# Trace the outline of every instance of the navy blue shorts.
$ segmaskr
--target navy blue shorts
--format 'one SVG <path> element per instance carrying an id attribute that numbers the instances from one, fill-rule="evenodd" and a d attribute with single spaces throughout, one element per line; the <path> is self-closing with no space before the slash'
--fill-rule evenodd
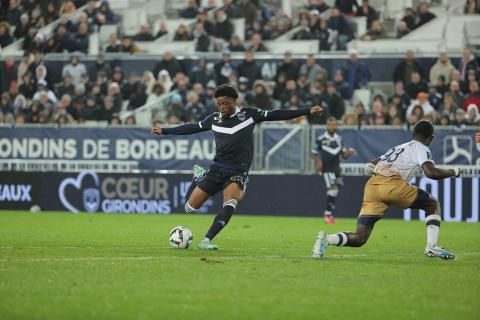
<path id="1" fill-rule="evenodd" d="M 242 189 L 245 192 L 249 180 L 248 175 L 248 171 L 239 171 L 230 169 L 222 168 L 215 168 L 217 167 L 209 169 L 201 180 L 197 182 L 197 186 L 202 190 L 212 196 L 225 189 L 229 184 L 233 183 L 237 183 Z"/>

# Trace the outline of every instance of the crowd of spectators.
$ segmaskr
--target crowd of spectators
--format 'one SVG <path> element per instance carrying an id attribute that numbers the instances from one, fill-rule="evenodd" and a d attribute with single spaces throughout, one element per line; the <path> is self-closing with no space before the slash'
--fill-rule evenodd
<path id="1" fill-rule="evenodd" d="M 464 48 L 462 58 L 456 67 L 452 64 L 446 52 L 441 52 L 437 61 L 429 70 L 425 70 L 417 60 L 413 51 L 409 50 L 406 54 L 405 59 L 399 62 L 393 71 L 394 94 L 388 97 L 378 95 L 374 97 L 371 108 L 358 104 L 354 111 L 344 116 L 344 122 L 348 124 L 355 124 L 359 121 L 361 125 L 375 125 L 390 124 L 397 125 L 405 123 L 412 125 L 421 119 L 427 119 L 438 125 L 454 125 L 460 127 L 471 125 L 480 125 L 480 97 L 479 82 L 480 68 L 477 60 L 469 49 Z"/>
<path id="2" fill-rule="evenodd" d="M 112 124 L 120 124 L 119 113 L 123 110 L 133 110 L 169 93 L 169 103 L 160 108 L 153 119 L 155 123 L 175 124 L 196 121 L 217 110 L 212 97 L 215 86 L 227 83 L 234 85 L 240 93 L 239 104 L 268 109 L 297 109 L 317 105 L 325 107 L 327 111 L 325 117 L 299 118 L 294 123 L 324 124 L 327 117 L 332 116 L 348 125 L 390 125 L 413 124 L 420 119 L 426 118 L 436 124 L 462 126 L 479 124 L 480 94 L 478 81 L 480 69 L 477 61 L 469 49 L 465 49 L 459 64 L 453 65 L 445 52 L 441 53 L 436 63 L 428 70 L 424 70 L 412 51 L 408 51 L 404 60 L 400 61 L 392 73 L 394 92 L 391 96 L 375 95 L 370 103 L 350 106 L 355 90 L 369 88 L 370 70 L 354 50 L 349 51 L 349 58 L 342 67 L 329 73 L 312 54 L 304 60 L 296 60 L 291 53 L 286 52 L 274 75 L 267 79 L 256 59 L 254 50 L 246 50 L 243 61 L 233 63 L 229 51 L 222 52 L 222 60 L 215 62 L 199 59 L 194 67 L 187 72 L 183 64 L 167 51 L 152 70 L 139 75 L 135 72 L 125 75 L 123 70 L 99 54 L 95 62 L 87 67 L 76 55 L 72 55 L 68 64 L 62 68 L 62 81 L 56 83 L 52 81 L 40 51 L 24 55 L 19 63 L 9 56 L 0 65 L 0 123 L 82 123 L 86 121 L 106 121 Z M 135 124 L 135 117 L 130 117 L 124 123 Z"/>
<path id="3" fill-rule="evenodd" d="M 118 21 L 110 7 L 108 1 L 80 0 L 36 1 L 29 0 L 10 0 L 1 2 L 0 13 L 0 47 L 5 47 L 17 40 L 23 39 L 22 49 L 27 52 L 39 51 L 45 53 L 82 52 L 87 54 L 89 46 L 89 35 L 105 24 L 114 24 Z M 43 27 L 60 19 L 59 23 L 55 27 L 51 36 L 41 31 Z M 72 13 L 86 4 L 86 9 L 77 16 L 73 18 Z"/>

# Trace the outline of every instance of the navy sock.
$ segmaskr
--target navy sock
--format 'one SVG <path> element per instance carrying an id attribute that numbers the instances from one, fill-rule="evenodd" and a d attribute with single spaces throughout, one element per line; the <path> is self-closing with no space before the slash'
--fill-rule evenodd
<path id="1" fill-rule="evenodd" d="M 327 195 L 326 205 L 325 214 L 330 215 L 331 215 L 333 210 L 335 207 L 336 197 L 329 195 Z"/>
<path id="2" fill-rule="evenodd" d="M 221 213 L 215 216 L 214 220 L 210 228 L 205 236 L 207 238 L 210 240 L 214 239 L 215 236 L 227 225 L 235 210 L 237 203 L 236 199 L 231 199 L 223 204 L 223 208 Z"/>

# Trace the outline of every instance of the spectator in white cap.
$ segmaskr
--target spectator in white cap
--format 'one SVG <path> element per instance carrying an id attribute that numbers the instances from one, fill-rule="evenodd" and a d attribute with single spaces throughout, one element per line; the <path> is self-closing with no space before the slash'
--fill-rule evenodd
<path id="1" fill-rule="evenodd" d="M 467 121 L 468 125 L 476 126 L 480 125 L 480 115 L 478 107 L 474 104 L 470 104 L 467 108 Z"/>
<path id="2" fill-rule="evenodd" d="M 40 32 L 38 32 L 35 34 L 33 46 L 34 50 L 38 50 L 44 52 L 46 46 L 45 35 Z"/>
<path id="3" fill-rule="evenodd" d="M 57 98 L 54 92 L 47 87 L 47 82 L 43 79 L 41 79 L 37 81 L 37 91 L 33 96 L 33 100 L 40 100 L 41 96 L 45 94 L 47 95 L 49 101 L 50 101 L 54 104 L 58 103 L 57 102 Z"/>

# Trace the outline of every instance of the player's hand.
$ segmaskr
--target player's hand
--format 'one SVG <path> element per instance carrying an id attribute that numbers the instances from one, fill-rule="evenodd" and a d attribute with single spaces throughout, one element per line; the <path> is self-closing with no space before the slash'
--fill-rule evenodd
<path id="1" fill-rule="evenodd" d="M 480 132 L 477 132 L 476 135 L 476 143 L 479 144 L 480 144 Z"/>
<path id="2" fill-rule="evenodd" d="M 310 114 L 315 114 L 321 116 L 325 111 L 326 110 L 322 107 L 317 105 L 310 108 Z"/>
<path id="3" fill-rule="evenodd" d="M 351 157 L 352 156 L 356 156 L 357 154 L 356 150 L 353 148 L 349 148 L 347 149 Z"/>
<path id="4" fill-rule="evenodd" d="M 397 175 L 400 173 L 390 164 L 386 165 L 377 165 L 374 171 L 375 173 L 375 174 L 387 177 Z"/>
<path id="5" fill-rule="evenodd" d="M 163 128 L 157 127 L 155 127 L 151 129 L 151 134 L 160 135 L 163 133 Z"/>

